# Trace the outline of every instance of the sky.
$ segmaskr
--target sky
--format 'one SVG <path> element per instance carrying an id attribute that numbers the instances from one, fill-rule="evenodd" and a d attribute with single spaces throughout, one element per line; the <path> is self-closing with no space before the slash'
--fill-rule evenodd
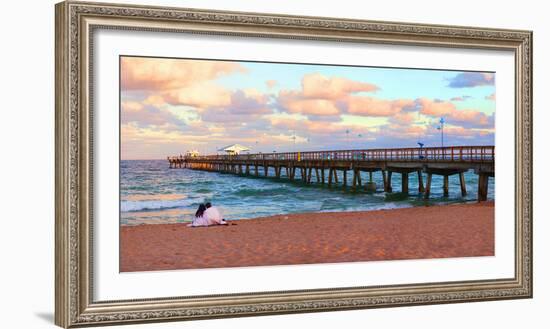
<path id="1" fill-rule="evenodd" d="M 443 145 L 494 145 L 496 99 L 495 74 L 488 72 L 468 72 L 419 69 L 276 63 L 135 57 L 120 57 L 121 159 L 160 159 L 194 150 L 204 154 L 216 154 L 220 148 L 236 143 L 249 147 L 251 153 L 327 150 L 414 147 L 420 142 L 427 146 L 441 146 L 440 118 L 444 118 L 443 133 Z"/>

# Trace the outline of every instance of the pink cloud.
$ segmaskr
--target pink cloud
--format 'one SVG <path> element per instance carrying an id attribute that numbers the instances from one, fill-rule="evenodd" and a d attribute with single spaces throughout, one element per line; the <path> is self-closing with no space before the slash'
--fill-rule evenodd
<path id="1" fill-rule="evenodd" d="M 485 97 L 486 100 L 496 101 L 496 93 L 492 93 L 492 94 Z"/>
<path id="2" fill-rule="evenodd" d="M 269 89 L 273 88 L 278 84 L 276 80 L 268 80 L 264 83 L 266 83 L 266 85 Z"/>
<path id="3" fill-rule="evenodd" d="M 336 106 L 335 102 L 331 100 L 311 98 L 305 98 L 300 92 L 283 90 L 279 94 L 278 101 L 281 106 L 291 113 L 299 113 L 308 115 L 327 116 L 331 116 L 340 114 L 340 109 Z"/>
<path id="4" fill-rule="evenodd" d="M 374 84 L 352 80 L 340 77 L 328 77 L 318 73 L 306 74 L 302 79 L 302 90 L 280 90 L 277 100 L 278 105 L 285 111 L 292 113 L 297 113 L 306 115 L 313 120 L 325 120 L 346 113 L 357 115 L 370 116 L 392 116 L 406 109 L 408 110 L 415 105 L 414 100 L 406 99 L 387 100 L 363 95 L 357 95 L 357 93 L 366 92 L 374 92 L 380 89 Z"/>
<path id="5" fill-rule="evenodd" d="M 170 112 L 164 109 L 149 105 L 133 101 L 123 101 L 121 104 L 121 123 L 135 123 L 141 127 L 148 126 L 155 126 L 162 127 L 165 129 L 175 129 L 183 127 L 186 124 L 183 122 Z"/>
<path id="6" fill-rule="evenodd" d="M 391 100 L 387 100 L 364 96 L 349 96 L 345 102 L 347 108 L 347 112 L 351 114 L 369 116 L 390 116 L 395 115 L 400 112 L 406 107 L 414 106 L 414 101 L 405 99 Z"/>
<path id="7" fill-rule="evenodd" d="M 466 110 L 457 110 L 450 113 L 449 117 L 457 122 L 462 123 L 476 123 L 482 126 L 489 124 L 489 119 L 486 114 L 476 110 L 464 109 Z"/>
<path id="8" fill-rule="evenodd" d="M 406 139 L 415 138 L 426 133 L 426 126 L 416 126 L 412 125 L 391 123 L 385 126 L 381 130 L 381 135 L 388 136 L 393 138 Z"/>
<path id="9" fill-rule="evenodd" d="M 413 123 L 416 116 L 416 113 L 410 112 L 398 112 L 393 116 L 389 119 L 393 122 L 399 124 L 406 124 L 408 125 Z"/>
<path id="10" fill-rule="evenodd" d="M 292 118 L 280 117 L 273 117 L 271 118 L 270 119 L 270 123 L 272 127 L 281 129 L 286 130 L 296 130 L 299 128 L 303 127 L 303 122 L 304 124 L 305 120 L 297 120 Z"/>
<path id="11" fill-rule="evenodd" d="M 196 107 L 202 109 L 210 107 L 217 107 L 226 106 L 231 103 L 231 92 L 223 87 L 211 82 L 203 82 L 181 88 L 168 91 L 162 94 L 167 102 L 174 105 L 183 105 Z"/>
<path id="12" fill-rule="evenodd" d="M 373 84 L 364 82 L 356 81 L 340 77 L 328 77 L 318 73 L 305 74 L 302 80 L 302 90 L 281 90 L 277 98 L 277 103 L 285 111 L 292 113 L 298 113 L 308 115 L 312 119 L 318 120 L 324 117 L 332 117 L 340 115 L 347 110 L 347 104 L 348 100 L 354 93 L 365 92 L 372 92 L 376 91 L 380 88 Z"/>
<path id="13" fill-rule="evenodd" d="M 451 101 L 460 102 L 464 101 L 471 98 L 471 96 L 463 95 L 465 96 L 461 96 L 453 97 L 450 99 Z"/>
<path id="14" fill-rule="evenodd" d="M 464 109 L 458 110 L 453 103 L 445 101 L 435 101 L 423 98 L 417 100 L 418 105 L 421 107 L 420 113 L 436 118 L 439 117 L 444 117 L 449 123 L 463 125 L 470 127 L 489 127 L 494 125 L 493 118 L 480 111 L 472 109 Z"/>
<path id="15" fill-rule="evenodd" d="M 351 124 L 344 124 L 336 122 L 331 122 L 313 121 L 305 119 L 300 119 L 285 117 L 273 117 L 269 119 L 272 129 L 284 132 L 298 132 L 299 135 L 313 136 L 323 136 L 333 140 L 339 138 L 345 138 L 345 131 L 349 130 L 353 132 L 361 132 L 362 136 L 369 132 L 369 128 Z"/>
<path id="16" fill-rule="evenodd" d="M 444 116 L 456 110 L 456 106 L 453 103 L 449 102 L 433 100 L 425 98 L 420 98 L 416 101 L 421 107 L 421 113 L 426 115 L 438 117 L 439 116 Z"/>
<path id="17" fill-rule="evenodd" d="M 379 87 L 374 84 L 356 81 L 340 77 L 327 77 L 318 73 L 312 73 L 304 76 L 302 80 L 302 93 L 305 98 L 311 98 L 337 100 L 350 94 L 361 92 L 373 92 L 379 90 Z"/>
<path id="18" fill-rule="evenodd" d="M 192 60 L 153 58 L 121 57 L 121 82 L 122 90 L 146 90 L 150 91 L 167 90 L 188 87 L 200 82 L 212 80 L 224 75 L 247 72 L 245 68 L 237 63 L 218 61 Z"/>
<path id="19" fill-rule="evenodd" d="M 269 103 L 269 97 L 254 89 L 247 89 L 243 90 L 238 90 L 229 95 L 229 102 L 217 106 L 213 106 L 203 109 L 200 114 L 202 119 L 208 122 L 229 122 L 244 123 L 258 120 L 260 116 L 274 112 Z"/>

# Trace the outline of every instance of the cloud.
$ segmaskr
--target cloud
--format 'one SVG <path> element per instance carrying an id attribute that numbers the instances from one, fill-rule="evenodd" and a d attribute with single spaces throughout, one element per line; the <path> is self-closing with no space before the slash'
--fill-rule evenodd
<path id="1" fill-rule="evenodd" d="M 264 83 L 266 83 L 266 86 L 270 89 L 275 88 L 273 87 L 277 86 L 278 82 L 275 80 L 268 80 Z"/>
<path id="2" fill-rule="evenodd" d="M 349 96 L 343 103 L 348 113 L 356 115 L 373 116 L 377 117 L 380 116 L 393 116 L 407 108 L 413 107 L 415 104 L 414 100 L 404 99 L 388 100 L 365 96 Z"/>
<path id="3" fill-rule="evenodd" d="M 210 122 L 237 122 L 244 123 L 253 121 L 258 119 L 260 116 L 273 113 L 273 110 L 268 96 L 259 92 L 255 89 L 246 89 L 242 90 L 238 90 L 230 94 L 228 104 L 221 104 L 221 106 L 215 106 L 209 107 L 201 111 L 200 115 L 203 121 Z"/>
<path id="4" fill-rule="evenodd" d="M 267 114 L 273 112 L 269 107 L 269 97 L 255 89 L 244 89 L 235 91 L 231 96 L 231 101 L 229 106 L 229 110 L 233 113 L 238 114 L 250 114 L 248 115 Z"/>
<path id="5" fill-rule="evenodd" d="M 193 60 L 154 58 L 121 57 L 121 92 L 126 94 L 139 93 L 148 96 L 147 103 L 158 107 L 166 103 L 173 105 L 179 105 L 195 107 L 200 109 L 225 106 L 231 103 L 231 92 L 213 81 L 222 76 L 238 73 L 245 73 L 246 69 L 238 63 L 219 61 Z"/>
<path id="6" fill-rule="evenodd" d="M 134 90 L 163 91 L 174 89 L 189 87 L 201 82 L 213 80 L 219 77 L 235 73 L 245 73 L 246 69 L 238 63 L 219 61 L 192 60 L 155 58 L 121 57 L 121 85 L 122 91 Z"/>
<path id="7" fill-rule="evenodd" d="M 496 101 L 496 93 L 492 93 L 492 94 L 485 96 L 486 101 L 487 100 Z"/>
<path id="8" fill-rule="evenodd" d="M 416 115 L 416 113 L 410 112 L 399 112 L 390 118 L 390 122 L 395 123 L 402 125 L 409 125 L 413 123 L 415 119 Z"/>
<path id="9" fill-rule="evenodd" d="M 454 104 L 448 101 L 432 100 L 425 98 L 421 98 L 416 101 L 420 108 L 420 113 L 435 118 L 444 117 L 447 123 L 464 126 L 469 128 L 478 127 L 494 127 L 494 114 L 490 116 L 480 111 L 472 109 L 464 109 L 458 110 Z"/>
<path id="10" fill-rule="evenodd" d="M 290 113 L 298 113 L 307 115 L 326 116 L 332 116 L 340 114 L 340 110 L 332 100 L 313 98 L 306 98 L 301 93 L 294 91 L 286 91 L 284 90 L 279 93 L 277 100 L 278 106 L 284 108 L 282 109 Z"/>
<path id="11" fill-rule="evenodd" d="M 461 102 L 471 98 L 473 97 L 466 95 L 461 96 L 453 97 L 449 100 L 457 102 Z"/>
<path id="12" fill-rule="evenodd" d="M 457 74 L 454 78 L 449 79 L 448 87 L 455 88 L 461 88 L 481 86 L 490 85 L 494 85 L 495 81 L 495 73 L 465 72 Z"/>
<path id="13" fill-rule="evenodd" d="M 317 121 L 324 121 L 336 119 L 341 115 L 345 113 L 368 116 L 386 116 L 393 115 L 407 106 L 414 105 L 414 100 L 385 100 L 369 96 L 359 95 L 356 93 L 373 92 L 379 90 L 379 86 L 369 83 L 356 81 L 340 77 L 328 77 L 318 73 L 306 74 L 302 79 L 301 90 L 281 90 L 276 99 L 276 105 L 284 112 L 302 114 L 307 115 L 309 119 Z"/>
<path id="14" fill-rule="evenodd" d="M 287 131 L 303 129 L 304 127 L 305 122 L 307 122 L 307 119 L 297 119 L 289 117 L 285 117 L 275 116 L 269 118 L 271 127 L 274 129 L 278 129 L 280 130 Z"/>
<path id="15" fill-rule="evenodd" d="M 426 98 L 420 98 L 415 101 L 420 107 L 420 112 L 425 115 L 434 116 L 436 117 L 448 115 L 451 112 L 456 110 L 456 106 L 452 103 L 439 100 L 433 100 Z"/>
<path id="16" fill-rule="evenodd" d="M 161 94 L 167 102 L 173 105 L 182 105 L 195 107 L 199 108 L 220 107 L 229 105 L 231 102 L 231 92 L 223 87 L 208 81 L 206 82 L 202 82 L 186 87 L 169 91 Z"/>
<path id="17" fill-rule="evenodd" d="M 150 105 L 132 101 L 123 101 L 121 104 L 121 124 L 134 123 L 141 127 L 155 126 L 159 126 L 165 129 L 183 129 L 187 124 L 167 110 Z"/>
<path id="18" fill-rule="evenodd" d="M 426 133 L 426 126 L 418 126 L 406 124 L 400 124 L 390 123 L 380 129 L 380 137 L 386 138 L 387 137 L 402 139 L 412 139 L 410 138 L 416 139 L 420 136 Z"/>
<path id="19" fill-rule="evenodd" d="M 306 74 L 302 79 L 302 95 L 307 98 L 323 99 L 332 100 L 337 100 L 350 94 L 361 92 L 374 92 L 380 89 L 374 84 L 356 81 L 340 77 L 327 77 L 319 73 L 313 73 L 311 74 Z"/>

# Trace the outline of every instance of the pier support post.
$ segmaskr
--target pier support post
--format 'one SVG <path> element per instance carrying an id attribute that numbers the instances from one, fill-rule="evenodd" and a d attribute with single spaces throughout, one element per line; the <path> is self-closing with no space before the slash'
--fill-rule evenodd
<path id="1" fill-rule="evenodd" d="M 269 167 L 270 166 L 264 165 L 264 171 L 265 177 L 268 177 L 268 171 Z"/>
<path id="2" fill-rule="evenodd" d="M 259 176 L 258 165 L 259 164 L 255 164 L 255 175 L 258 176 Z"/>
<path id="3" fill-rule="evenodd" d="M 392 187 L 391 183 L 392 171 L 387 170 L 389 171 L 386 172 L 385 185 L 385 192 L 392 192 Z"/>
<path id="4" fill-rule="evenodd" d="M 448 175 L 444 175 L 443 190 L 443 195 L 444 197 L 448 197 L 449 195 L 449 177 Z"/>
<path id="5" fill-rule="evenodd" d="M 315 170 L 316 175 L 316 179 L 317 183 L 320 183 L 319 168 L 316 167 Z"/>
<path id="6" fill-rule="evenodd" d="M 419 193 L 420 193 L 424 192 L 424 188 L 422 172 L 423 171 L 419 170 L 417 171 L 418 179 L 418 189 Z"/>
<path id="7" fill-rule="evenodd" d="M 365 188 L 367 192 L 371 192 L 372 193 L 376 192 L 377 188 L 377 186 L 375 182 L 373 180 L 373 172 L 371 171 L 369 171 L 369 181 L 365 184 Z"/>
<path id="8" fill-rule="evenodd" d="M 347 185 L 347 170 L 343 170 L 343 186 L 346 187 Z"/>
<path id="9" fill-rule="evenodd" d="M 402 188 L 401 192 L 407 194 L 409 193 L 408 183 L 408 179 L 409 177 L 408 173 L 404 172 L 401 174 L 402 178 Z"/>
<path id="10" fill-rule="evenodd" d="M 321 168 L 321 183 L 324 184 L 325 184 L 325 172 L 324 168 Z"/>
<path id="11" fill-rule="evenodd" d="M 334 180 L 335 184 L 338 184 L 339 183 L 338 178 L 337 171 L 335 168 L 333 171 L 334 176 Z"/>
<path id="12" fill-rule="evenodd" d="M 307 177 L 307 183 L 311 183 L 312 173 L 313 168 L 311 167 L 309 167 Z"/>
<path id="13" fill-rule="evenodd" d="M 479 173 L 478 178 L 478 201 L 485 201 L 487 200 L 488 186 L 488 181 L 489 175 L 485 173 Z"/>
<path id="14" fill-rule="evenodd" d="M 461 189 L 462 196 L 465 197 L 467 194 L 466 186 L 465 181 L 464 174 L 463 172 L 459 173 L 459 174 Z"/>
<path id="15" fill-rule="evenodd" d="M 427 181 L 425 191 L 424 197 L 425 199 L 429 199 L 430 192 L 431 186 L 432 177 L 432 173 L 428 173 L 427 176 Z"/>
<path id="16" fill-rule="evenodd" d="M 328 186 L 330 187 L 332 185 L 333 175 L 333 170 L 334 170 L 333 168 L 329 168 L 328 179 Z"/>

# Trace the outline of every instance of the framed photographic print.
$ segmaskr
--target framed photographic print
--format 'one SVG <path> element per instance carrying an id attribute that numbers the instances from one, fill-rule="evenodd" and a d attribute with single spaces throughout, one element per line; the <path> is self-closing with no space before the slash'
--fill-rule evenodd
<path id="1" fill-rule="evenodd" d="M 525 31 L 200 10 L 66 1 L 56 7 L 56 324 L 63 327 L 196 319 L 525 298 L 532 297 L 532 32 Z"/>

